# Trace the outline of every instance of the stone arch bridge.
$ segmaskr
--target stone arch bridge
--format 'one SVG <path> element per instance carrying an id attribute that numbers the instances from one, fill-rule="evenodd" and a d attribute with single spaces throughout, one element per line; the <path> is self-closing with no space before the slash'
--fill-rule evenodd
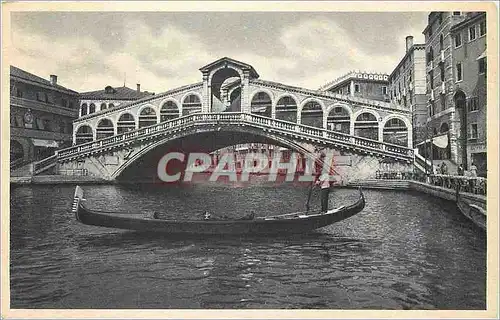
<path id="1" fill-rule="evenodd" d="M 61 150 L 55 155 L 35 164 L 35 173 L 54 166 L 62 174 L 84 169 L 90 174 L 109 180 L 114 180 L 148 162 L 153 163 L 166 148 L 199 151 L 213 151 L 226 146 L 243 143 L 258 142 L 274 144 L 304 153 L 312 152 L 317 147 L 337 150 L 339 157 L 350 157 L 350 175 L 360 168 L 354 169 L 353 164 L 371 163 L 366 169 L 372 173 L 379 168 L 380 163 L 392 162 L 404 167 L 413 162 L 411 115 L 408 110 L 387 103 L 320 91 L 305 89 L 259 79 L 259 75 L 251 65 L 228 58 L 223 58 L 201 68 L 203 81 L 171 90 L 133 102 L 83 116 L 74 122 L 73 142 L 74 146 Z"/>

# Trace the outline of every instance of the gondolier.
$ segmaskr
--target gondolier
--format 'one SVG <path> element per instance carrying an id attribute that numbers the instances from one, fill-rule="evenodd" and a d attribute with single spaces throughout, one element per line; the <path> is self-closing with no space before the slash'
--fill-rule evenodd
<path id="1" fill-rule="evenodd" d="M 326 212 L 328 211 L 328 207 L 329 195 L 331 185 L 330 180 L 330 176 L 325 173 L 320 176 L 316 182 L 316 186 L 317 185 L 321 188 L 321 192 L 320 196 L 321 200 L 321 210 L 322 212 Z"/>

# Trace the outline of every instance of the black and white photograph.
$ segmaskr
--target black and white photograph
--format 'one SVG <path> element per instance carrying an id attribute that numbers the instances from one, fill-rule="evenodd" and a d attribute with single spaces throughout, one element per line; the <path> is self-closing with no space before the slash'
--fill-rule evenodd
<path id="1" fill-rule="evenodd" d="M 266 318 L 399 317 L 451 317 L 498 318 L 498 5 L 493 2 L 175 2 L 6 2 L 2 3 L 2 318 L 11 319 L 36 317 L 99 318 L 105 311 L 107 316 L 149 318 L 148 310 L 163 318 Z"/>

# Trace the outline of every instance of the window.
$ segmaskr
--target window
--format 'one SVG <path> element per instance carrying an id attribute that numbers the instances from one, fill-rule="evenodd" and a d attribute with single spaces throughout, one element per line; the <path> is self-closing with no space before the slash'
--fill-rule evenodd
<path id="1" fill-rule="evenodd" d="M 486 33 L 486 21 L 482 21 L 481 23 L 480 21 L 479 28 L 479 34 L 480 36 L 484 36 Z"/>
<path id="2" fill-rule="evenodd" d="M 36 95 L 36 100 L 39 101 L 43 101 L 43 93 L 39 92 L 37 92 Z"/>
<path id="3" fill-rule="evenodd" d="M 456 16 L 460 16 L 461 14 L 461 12 L 453 12 L 453 15 Z"/>
<path id="4" fill-rule="evenodd" d="M 432 27 L 431 25 L 429 28 L 429 38 L 432 37 L 433 32 Z"/>
<path id="5" fill-rule="evenodd" d="M 456 72 L 457 82 L 463 80 L 463 74 L 462 65 L 461 63 L 457 63 L 456 66 Z"/>
<path id="6" fill-rule="evenodd" d="M 17 87 L 16 97 L 22 98 L 23 96 L 23 92 L 18 88 Z"/>
<path id="7" fill-rule="evenodd" d="M 428 64 L 433 61 L 434 57 L 433 56 L 433 51 L 432 47 L 431 47 L 427 54 L 427 64 Z"/>
<path id="8" fill-rule="evenodd" d="M 477 139 L 478 137 L 478 127 L 476 123 L 474 123 L 470 125 L 470 132 L 469 139 Z"/>
<path id="9" fill-rule="evenodd" d="M 382 93 L 383 95 L 387 95 L 387 88 L 388 87 L 384 86 L 382 88 Z"/>
<path id="10" fill-rule="evenodd" d="M 358 93 L 360 92 L 360 89 L 359 84 L 355 84 L 354 88 L 355 86 L 355 92 Z"/>
<path id="11" fill-rule="evenodd" d="M 470 27 L 469 28 L 469 41 L 475 40 L 476 38 L 476 26 L 474 25 Z"/>
<path id="12" fill-rule="evenodd" d="M 445 69 L 444 64 L 440 64 L 440 72 L 441 82 L 444 82 L 445 80 Z"/>
<path id="13" fill-rule="evenodd" d="M 434 87 L 434 73 L 432 69 L 429 74 L 429 80 L 430 88 L 433 89 Z"/>
<path id="14" fill-rule="evenodd" d="M 441 107 L 441 111 L 447 110 L 446 109 L 446 96 L 443 94 L 441 94 L 440 97 Z"/>
<path id="15" fill-rule="evenodd" d="M 462 40 L 461 33 L 457 33 L 454 37 L 455 47 L 456 48 L 460 47 L 462 44 Z"/>
<path id="16" fill-rule="evenodd" d="M 479 74 L 483 74 L 486 73 L 487 66 L 486 65 L 486 58 L 481 58 L 478 62 L 478 64 Z"/>
<path id="17" fill-rule="evenodd" d="M 444 50 L 444 38 L 443 34 L 440 34 L 440 49 L 441 51 Z"/>
<path id="18" fill-rule="evenodd" d="M 439 12 L 438 19 L 439 24 L 442 24 L 443 20 L 443 13 L 441 12 L 440 14 Z"/>
<path id="19" fill-rule="evenodd" d="M 64 107 L 68 107 L 68 101 L 65 99 L 61 99 L 61 105 Z"/>
<path id="20" fill-rule="evenodd" d="M 479 110 L 478 109 L 478 98 L 476 97 L 471 97 L 468 101 L 468 111 L 470 112 Z"/>
<path id="21" fill-rule="evenodd" d="M 432 117 L 435 113 L 435 108 L 434 103 L 432 100 L 429 105 L 429 116 Z"/>

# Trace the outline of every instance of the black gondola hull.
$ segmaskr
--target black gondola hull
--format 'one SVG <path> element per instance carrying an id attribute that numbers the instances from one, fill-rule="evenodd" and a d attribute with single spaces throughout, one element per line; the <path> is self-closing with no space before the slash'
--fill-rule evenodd
<path id="1" fill-rule="evenodd" d="M 167 220 L 150 217 L 145 217 L 145 214 L 129 214 L 89 210 L 82 203 L 83 191 L 78 195 L 76 190 L 73 209 L 76 219 L 82 223 L 88 225 L 129 230 L 166 233 L 173 235 L 258 235 L 262 234 L 275 235 L 294 233 L 305 233 L 334 223 L 349 218 L 364 209 L 365 200 L 361 190 L 358 200 L 352 205 L 333 210 L 323 214 L 319 213 L 304 215 L 300 213 L 287 215 L 259 218 L 251 220 Z"/>

